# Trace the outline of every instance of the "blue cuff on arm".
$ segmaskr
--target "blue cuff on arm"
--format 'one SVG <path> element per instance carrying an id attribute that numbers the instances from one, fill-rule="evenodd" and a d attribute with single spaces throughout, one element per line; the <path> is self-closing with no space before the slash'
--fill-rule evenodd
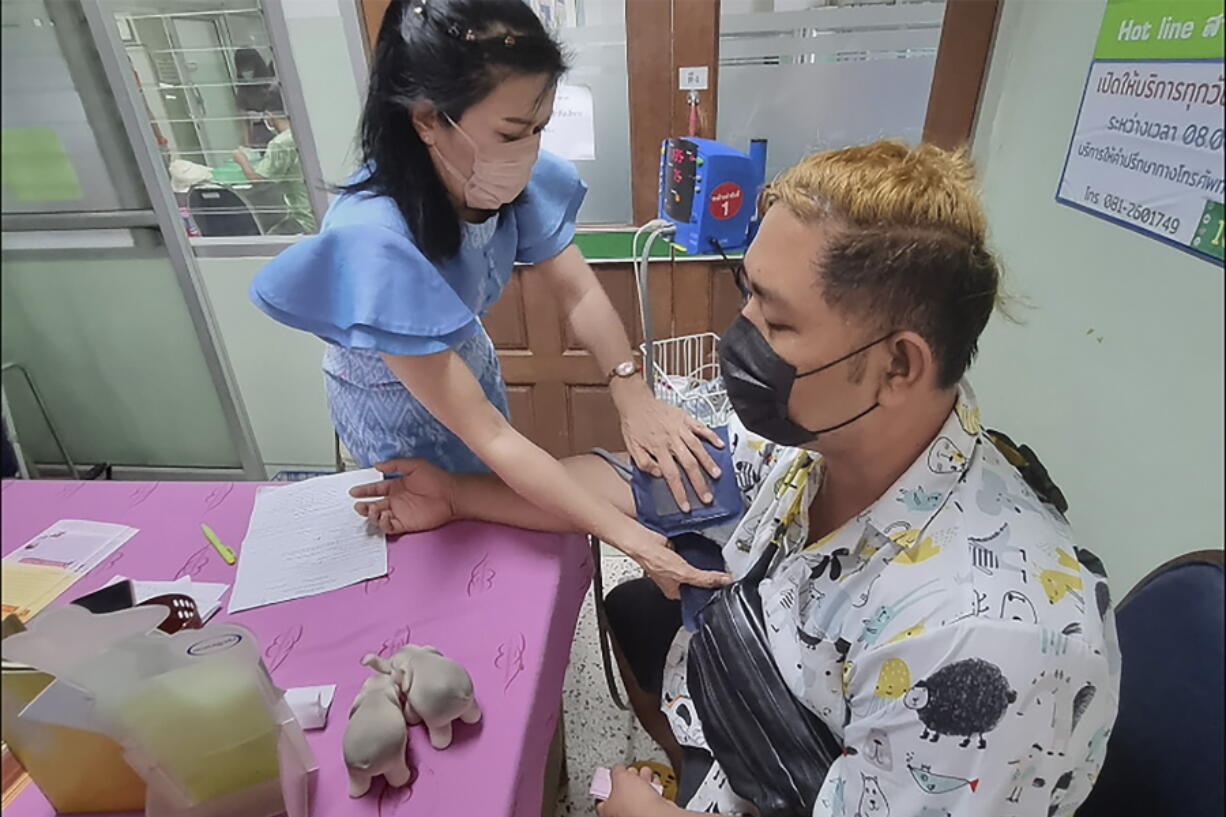
<path id="1" fill-rule="evenodd" d="M 475 316 L 433 266 L 407 238 L 382 226 L 351 225 L 332 229 L 303 240 L 281 253 L 255 275 L 248 294 L 255 305 L 278 322 L 314 334 L 341 347 L 374 350 L 390 354 L 425 355 L 453 348 L 472 336 L 480 326 Z"/>
<path id="2" fill-rule="evenodd" d="M 515 260 L 519 263 L 534 264 L 554 258 L 572 243 L 575 234 L 577 214 L 588 189 L 571 163 L 547 152 L 541 151 L 527 188 L 514 205 L 518 235 L 518 241 Z"/>

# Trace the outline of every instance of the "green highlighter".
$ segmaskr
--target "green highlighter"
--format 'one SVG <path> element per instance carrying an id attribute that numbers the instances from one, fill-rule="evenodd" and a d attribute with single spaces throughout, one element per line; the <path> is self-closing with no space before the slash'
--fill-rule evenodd
<path id="1" fill-rule="evenodd" d="M 236 556 L 233 550 L 221 542 L 212 529 L 206 524 L 202 524 L 201 528 L 206 538 L 227 564 L 233 566 L 236 562 Z"/>

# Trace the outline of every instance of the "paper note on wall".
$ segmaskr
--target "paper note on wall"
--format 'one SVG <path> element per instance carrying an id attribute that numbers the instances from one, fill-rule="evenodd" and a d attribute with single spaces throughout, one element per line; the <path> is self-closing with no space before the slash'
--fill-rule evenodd
<path id="1" fill-rule="evenodd" d="M 552 117 L 542 136 L 542 148 L 572 161 L 589 161 L 595 159 L 595 131 L 593 98 L 591 90 L 588 86 L 559 84 L 557 89 Z"/>
<path id="2" fill-rule="evenodd" d="M 19 201 L 74 201 L 82 198 L 80 183 L 71 158 L 56 131 L 51 128 L 5 128 L 0 131 L 0 170 L 4 191 Z"/>

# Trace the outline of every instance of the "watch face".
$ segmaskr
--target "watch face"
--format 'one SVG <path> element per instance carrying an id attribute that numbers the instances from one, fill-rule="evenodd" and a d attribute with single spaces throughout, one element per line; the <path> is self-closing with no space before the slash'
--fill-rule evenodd
<path id="1" fill-rule="evenodd" d="M 626 361 L 615 366 L 614 373 L 615 375 L 621 377 L 628 377 L 636 372 L 637 368 L 634 362 L 630 361 Z"/>

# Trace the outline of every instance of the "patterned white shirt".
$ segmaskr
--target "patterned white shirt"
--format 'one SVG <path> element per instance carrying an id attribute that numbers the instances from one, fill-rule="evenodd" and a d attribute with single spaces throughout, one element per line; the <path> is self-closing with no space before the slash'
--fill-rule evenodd
<path id="1" fill-rule="evenodd" d="M 1067 817 L 1086 798 L 1101 767 L 1117 707 L 1120 660 L 1105 575 L 1098 558 L 1076 546 L 1066 519 L 1039 499 L 984 432 L 972 391 L 963 382 L 955 409 L 927 450 L 874 505 L 822 540 L 808 545 L 808 509 L 821 485 L 821 457 L 813 452 L 777 446 L 745 431 L 735 419 L 730 427 L 734 461 L 748 510 L 722 547 L 731 575 L 742 578 L 772 542 L 780 551 L 760 589 L 772 656 L 788 687 L 846 746 L 826 775 L 813 814 L 822 817 Z M 706 742 L 685 681 L 689 634 L 682 629 L 669 652 L 661 706 L 681 744 L 706 750 Z M 735 795 L 716 762 L 686 808 L 732 815 L 754 814 L 753 806 Z"/>

